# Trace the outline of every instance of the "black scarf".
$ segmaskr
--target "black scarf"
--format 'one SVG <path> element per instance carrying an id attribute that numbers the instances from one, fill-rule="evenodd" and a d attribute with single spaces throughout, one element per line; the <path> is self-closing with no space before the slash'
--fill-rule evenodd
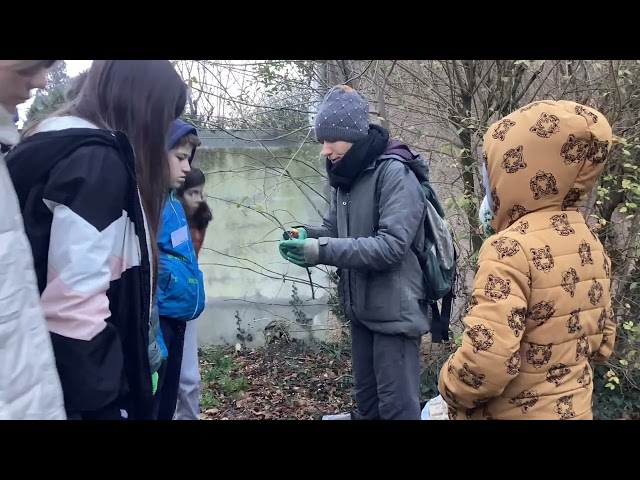
<path id="1" fill-rule="evenodd" d="M 338 164 L 333 165 L 329 159 L 326 160 L 326 166 L 330 184 L 333 188 L 339 188 L 345 190 L 349 190 L 352 184 L 359 175 L 374 161 L 385 151 L 389 140 L 389 132 L 385 129 L 377 125 L 371 124 L 367 136 L 355 142 Z"/>

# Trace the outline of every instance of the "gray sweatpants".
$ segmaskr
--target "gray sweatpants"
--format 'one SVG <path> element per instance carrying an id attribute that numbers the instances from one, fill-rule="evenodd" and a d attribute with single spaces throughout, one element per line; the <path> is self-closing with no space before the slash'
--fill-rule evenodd
<path id="1" fill-rule="evenodd" d="M 352 366 L 354 378 L 357 409 L 354 413 L 355 420 L 421 420 L 420 404 L 420 338 L 411 338 L 400 335 L 384 335 L 373 332 L 358 322 L 351 322 L 352 352 Z"/>
<path id="2" fill-rule="evenodd" d="M 184 338 L 183 356 L 180 375 L 180 379 L 174 420 L 199 420 L 199 406 L 200 384 L 201 379 L 199 371 L 197 336 L 197 329 L 196 320 L 187 322 Z"/>

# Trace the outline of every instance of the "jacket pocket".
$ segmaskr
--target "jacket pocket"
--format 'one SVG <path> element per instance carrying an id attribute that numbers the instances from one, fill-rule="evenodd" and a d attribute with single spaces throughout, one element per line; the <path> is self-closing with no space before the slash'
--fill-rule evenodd
<path id="1" fill-rule="evenodd" d="M 190 320 L 194 313 L 197 307 L 197 285 L 192 284 L 190 280 L 191 275 L 186 266 L 179 260 L 172 263 L 166 263 L 162 265 L 161 274 L 159 275 L 158 290 L 158 311 L 159 315 L 164 316 L 183 321 Z"/>
<path id="2" fill-rule="evenodd" d="M 158 287 L 163 298 L 163 301 L 160 303 L 166 303 L 167 300 L 174 300 L 180 297 L 180 292 L 176 290 L 178 290 L 178 280 L 176 276 L 170 271 L 164 270 L 163 272 L 162 269 L 159 276 Z"/>
<path id="3" fill-rule="evenodd" d="M 121 393 L 123 375 L 125 375 L 124 358 L 121 339 L 116 328 L 111 324 L 107 323 L 106 327 L 99 334 L 89 341 L 74 339 L 52 333 L 51 337 L 55 356 L 57 369 L 63 390 L 66 408 L 68 412 L 87 412 L 99 410 L 117 399 Z M 144 360 L 148 369 L 148 358 Z M 149 394 L 151 385 L 149 381 Z"/>
<path id="4" fill-rule="evenodd" d="M 391 321 L 399 319 L 402 300 L 402 277 L 400 269 L 388 272 L 363 274 L 354 272 L 355 282 L 355 303 L 354 308 L 355 314 L 358 319 L 372 321 Z"/>

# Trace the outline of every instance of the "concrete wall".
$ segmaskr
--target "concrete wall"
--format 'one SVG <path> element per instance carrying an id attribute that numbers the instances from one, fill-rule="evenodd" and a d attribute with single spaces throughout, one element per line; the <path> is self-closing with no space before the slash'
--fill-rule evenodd
<path id="1" fill-rule="evenodd" d="M 236 344 L 241 329 L 254 338 L 246 343 L 249 347 L 264 343 L 263 329 L 275 321 L 286 321 L 292 336 L 303 338 L 312 335 L 318 339 L 326 338 L 328 292 L 320 288 L 329 286 L 328 275 L 320 269 L 311 269 L 317 297 L 312 301 L 306 270 L 284 261 L 277 250 L 282 231 L 277 222 L 268 216 L 273 215 L 285 226 L 308 223 L 319 223 L 328 206 L 329 187 L 324 176 L 324 164 L 319 155 L 319 145 L 300 138 L 281 137 L 277 132 L 255 133 L 249 131 L 215 132 L 199 132 L 203 143 L 193 163 L 207 174 L 206 190 L 209 204 L 214 213 L 214 219 L 208 230 L 200 257 L 200 265 L 205 277 L 207 298 L 206 309 L 197 321 L 200 345 Z M 289 303 L 292 293 L 292 278 L 307 284 L 297 284 L 299 298 L 304 301 L 303 313 L 314 320 L 309 327 L 296 324 L 294 309 Z M 295 179 L 300 179 L 298 186 L 281 171 L 285 166 Z"/>

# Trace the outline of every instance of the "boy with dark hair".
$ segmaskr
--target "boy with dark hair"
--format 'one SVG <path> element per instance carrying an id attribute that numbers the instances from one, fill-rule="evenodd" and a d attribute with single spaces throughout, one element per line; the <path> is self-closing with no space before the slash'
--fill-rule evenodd
<path id="1" fill-rule="evenodd" d="M 172 125 L 169 138 L 170 192 L 162 213 L 161 228 L 157 239 L 160 258 L 157 298 L 157 309 L 160 324 L 159 339 L 166 345 L 167 359 L 160 368 L 157 391 L 158 420 L 172 420 L 175 411 L 179 385 L 185 333 L 187 322 L 196 319 L 204 311 L 205 297 L 202 272 L 199 270 L 197 257 L 191 237 L 188 222 L 182 205 L 175 192 L 183 185 L 200 140 L 194 127 L 178 119 Z"/>

